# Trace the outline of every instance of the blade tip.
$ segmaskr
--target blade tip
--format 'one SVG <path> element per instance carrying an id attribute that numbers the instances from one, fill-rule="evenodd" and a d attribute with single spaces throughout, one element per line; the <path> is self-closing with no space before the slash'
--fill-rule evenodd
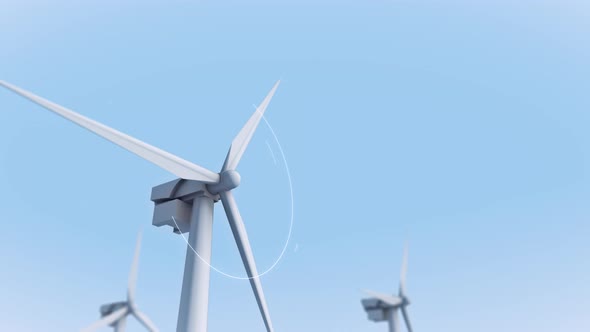
<path id="1" fill-rule="evenodd" d="M 281 79 L 278 79 L 274 85 L 272 91 L 273 89 L 273 91 L 277 89 L 281 82 Z"/>

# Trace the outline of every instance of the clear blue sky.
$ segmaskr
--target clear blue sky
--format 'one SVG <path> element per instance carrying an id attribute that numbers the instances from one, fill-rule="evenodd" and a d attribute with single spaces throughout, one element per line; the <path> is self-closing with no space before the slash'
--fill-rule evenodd
<path id="1" fill-rule="evenodd" d="M 283 82 L 266 114 L 283 146 L 293 180 L 295 219 L 292 240 L 282 261 L 262 281 L 277 332 L 326 331 L 386 331 L 386 325 L 368 322 L 360 304 L 361 288 L 393 292 L 397 286 L 403 243 L 410 242 L 409 293 L 413 302 L 409 310 L 417 331 L 490 332 L 590 331 L 590 224 L 588 162 L 590 89 L 590 6 L 584 1 L 458 1 L 125 1 L 27 1 L 1 3 L 0 9 L 0 79 L 6 80 L 208 168 L 218 170 L 233 137 L 277 79 Z M 175 330 L 185 249 L 182 239 L 169 230 L 151 227 L 150 188 L 175 177 L 11 93 L 0 90 L 0 253 L 0 320 L 3 331 L 76 331 L 98 318 L 98 305 L 123 299 L 137 230 L 145 230 L 138 293 L 139 306 L 165 331 Z M 277 153 L 269 128 L 262 125 L 240 166 L 243 183 L 236 191 L 260 270 L 268 268 L 281 251 L 289 226 L 289 192 L 283 163 L 274 164 L 266 142 Z M 212 273 L 209 331 L 263 331 L 263 327 L 249 283 Z M 216 210 L 213 263 L 226 272 L 245 275 L 221 208 Z M 142 331 L 134 321 L 128 331 Z"/>

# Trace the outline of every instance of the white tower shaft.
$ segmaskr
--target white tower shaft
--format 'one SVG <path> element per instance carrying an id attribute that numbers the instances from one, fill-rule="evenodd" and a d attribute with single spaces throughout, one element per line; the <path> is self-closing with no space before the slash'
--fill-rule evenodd
<path id="1" fill-rule="evenodd" d="M 400 332 L 399 317 L 399 310 L 396 308 L 392 308 L 387 311 L 387 316 L 389 324 L 389 332 Z"/>
<path id="2" fill-rule="evenodd" d="M 203 195 L 194 198 L 185 265 L 179 312 L 177 326 L 177 332 L 206 332 L 208 323 L 208 304 L 210 273 L 211 250 L 214 203 L 213 199 L 207 196 Z"/>

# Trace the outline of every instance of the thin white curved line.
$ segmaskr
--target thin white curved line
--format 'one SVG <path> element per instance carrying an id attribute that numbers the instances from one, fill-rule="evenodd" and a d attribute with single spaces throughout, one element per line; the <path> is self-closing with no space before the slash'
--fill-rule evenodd
<path id="1" fill-rule="evenodd" d="M 277 161 L 273 151 L 272 148 L 268 142 L 269 141 L 265 141 L 266 144 L 268 148 L 270 153 L 273 160 L 274 165 L 277 165 Z"/>
<path id="2" fill-rule="evenodd" d="M 291 175 L 285 155 L 281 145 L 273 129 L 270 124 L 263 115 L 262 117 L 275 139 L 284 162 L 287 173 L 290 191 L 291 201 L 291 217 L 288 235 L 284 246 L 280 254 L 273 264 L 265 271 L 255 276 L 249 277 L 245 277 L 235 276 L 224 272 L 218 269 L 201 257 L 188 241 L 184 234 L 180 233 L 190 249 L 195 253 L 200 260 L 209 266 L 209 268 L 222 275 L 233 279 L 244 280 L 249 280 L 254 278 L 258 278 L 272 271 L 282 259 L 290 242 L 294 221 L 294 199 Z M 180 229 L 173 215 L 172 219 L 177 229 Z"/>

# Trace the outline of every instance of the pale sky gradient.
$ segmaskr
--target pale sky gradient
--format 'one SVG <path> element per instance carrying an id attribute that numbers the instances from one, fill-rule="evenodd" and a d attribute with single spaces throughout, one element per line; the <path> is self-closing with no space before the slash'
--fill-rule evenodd
<path id="1" fill-rule="evenodd" d="M 491 332 L 586 332 L 590 330 L 590 217 L 589 200 L 590 6 L 582 1 L 365 1 L 146 1 L 26 1 L 0 3 L 0 78 L 208 168 L 218 171 L 232 139 L 277 79 L 283 81 L 266 114 L 283 147 L 293 179 L 295 218 L 293 237 L 283 260 L 262 281 L 276 331 L 385 332 L 386 325 L 369 322 L 360 304 L 361 288 L 396 291 L 404 241 L 410 244 L 408 290 L 413 304 L 409 309 L 416 331 Z M 144 229 L 137 301 L 163 332 L 175 330 L 185 250 L 183 240 L 168 229 L 151 227 L 150 188 L 175 177 L 15 95 L 0 90 L 0 208 L 3 226 L 0 235 L 0 331 L 76 331 L 97 319 L 100 304 L 123 299 L 137 231 Z M 278 153 L 269 128 L 261 126 L 239 167 L 243 185 L 235 191 L 260 270 L 268 269 L 282 249 L 289 227 L 290 197 L 284 163 L 274 163 L 266 142 Z M 262 331 L 264 327 L 248 282 L 212 273 L 209 331 Z M 228 273 L 245 274 L 221 208 L 216 206 L 213 263 Z M 129 323 L 129 332 L 143 331 L 136 323 Z"/>

